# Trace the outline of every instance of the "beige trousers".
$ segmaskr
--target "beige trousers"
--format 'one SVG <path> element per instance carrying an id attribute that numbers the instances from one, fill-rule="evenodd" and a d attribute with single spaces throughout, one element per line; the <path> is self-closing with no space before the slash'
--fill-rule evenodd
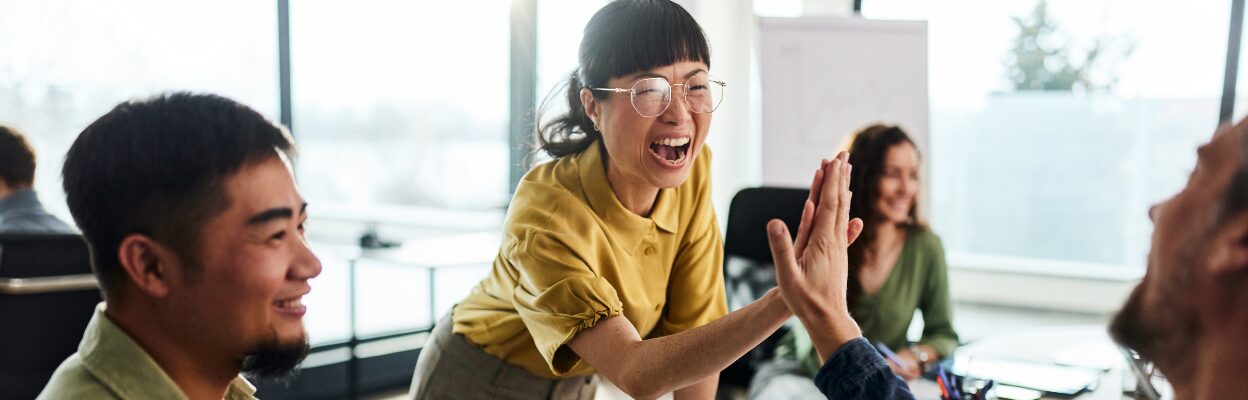
<path id="1" fill-rule="evenodd" d="M 438 322 L 420 353 L 409 394 L 412 399 L 561 399 L 587 400 L 594 398 L 598 386 L 597 375 L 574 377 L 563 379 L 549 379 L 536 376 L 520 367 L 512 365 L 485 352 L 479 347 L 469 342 L 461 335 L 452 333 L 452 324 L 449 314 Z"/>

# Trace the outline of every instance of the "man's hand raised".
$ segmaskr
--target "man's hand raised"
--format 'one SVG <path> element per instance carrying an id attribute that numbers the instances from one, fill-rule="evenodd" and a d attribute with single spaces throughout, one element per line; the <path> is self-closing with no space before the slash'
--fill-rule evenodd
<path id="1" fill-rule="evenodd" d="M 860 219 L 849 220 L 849 212 L 852 195 L 848 187 L 852 168 L 847 161 L 847 154 L 843 152 L 832 161 L 823 163 L 815 175 L 810 196 L 805 204 L 795 243 L 790 242 L 787 228 L 781 220 L 772 220 L 767 228 L 781 294 L 791 311 L 795 313 L 809 331 L 822 360 L 826 360 L 842 344 L 862 335 L 849 313 L 846 296 L 848 275 L 848 247 L 862 231 L 863 223 Z"/>

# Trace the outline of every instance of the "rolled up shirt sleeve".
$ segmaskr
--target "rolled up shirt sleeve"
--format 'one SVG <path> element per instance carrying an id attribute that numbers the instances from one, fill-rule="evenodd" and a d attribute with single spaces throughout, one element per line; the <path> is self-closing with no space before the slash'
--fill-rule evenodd
<path id="1" fill-rule="evenodd" d="M 556 235 L 538 233 L 529 235 L 517 243 L 509 256 L 520 277 L 512 299 L 518 313 L 541 355 L 554 375 L 562 375 L 578 365 L 581 360 L 567 345 L 580 331 L 593 327 L 602 319 L 623 314 L 623 305 L 615 288 L 580 257 L 578 253 Z"/>

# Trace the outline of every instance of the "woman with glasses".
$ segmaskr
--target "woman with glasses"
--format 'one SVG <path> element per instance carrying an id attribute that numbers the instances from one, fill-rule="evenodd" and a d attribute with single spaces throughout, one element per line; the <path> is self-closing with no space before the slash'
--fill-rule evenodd
<path id="1" fill-rule="evenodd" d="M 681 7 L 667 0 L 619 0 L 606 5 L 587 22 L 579 53 L 579 66 L 566 83 L 569 111 L 541 126 L 540 147 L 555 160 L 534 167 L 520 182 L 506 215 L 504 238 L 491 273 L 438 324 L 422 353 L 414 375 L 411 396 L 424 398 L 593 398 L 598 373 L 635 398 L 653 398 L 672 391 L 676 398 L 714 398 L 719 372 L 775 331 L 791 314 L 777 291 L 734 313 L 727 312 L 722 273 L 722 239 L 711 202 L 710 151 L 704 147 L 712 116 L 722 100 L 726 84 L 710 74 L 709 46 L 700 25 Z"/>

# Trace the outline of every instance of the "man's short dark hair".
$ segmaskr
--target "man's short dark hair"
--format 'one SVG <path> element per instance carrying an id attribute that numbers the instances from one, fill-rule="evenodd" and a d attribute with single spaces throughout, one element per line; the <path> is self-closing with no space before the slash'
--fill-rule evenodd
<path id="1" fill-rule="evenodd" d="M 0 177 L 7 186 L 13 187 L 30 186 L 33 182 L 36 165 L 36 158 L 32 148 L 24 136 L 14 129 L 0 124 Z"/>
<path id="2" fill-rule="evenodd" d="M 224 181 L 247 164 L 278 156 L 278 150 L 293 158 L 294 144 L 288 131 L 246 106 L 218 95 L 177 92 L 122 103 L 87 127 L 77 138 L 66 155 L 63 171 L 63 182 L 70 211 L 90 246 L 94 271 L 107 298 L 127 281 L 118 256 L 119 244 L 130 234 L 144 234 L 174 249 L 187 265 L 197 266 L 198 243 L 203 225 L 210 219 L 227 209 L 231 201 L 224 187 Z"/>

